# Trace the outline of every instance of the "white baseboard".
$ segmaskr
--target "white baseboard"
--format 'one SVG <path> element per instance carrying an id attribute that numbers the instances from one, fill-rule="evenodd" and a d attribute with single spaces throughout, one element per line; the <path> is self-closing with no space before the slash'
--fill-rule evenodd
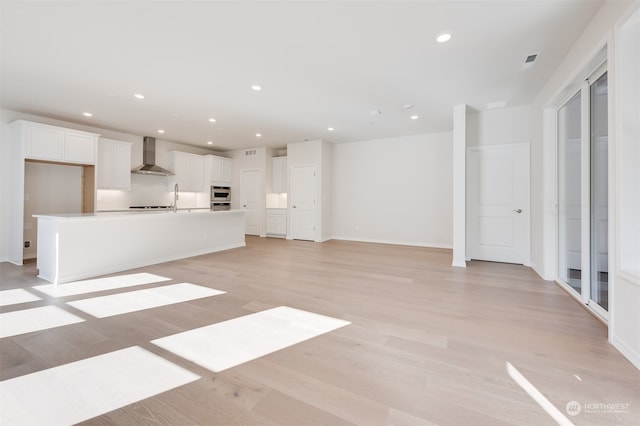
<path id="1" fill-rule="evenodd" d="M 545 279 L 545 277 L 542 271 L 538 265 L 532 263 L 530 266 L 531 270 L 532 268 L 534 272 L 535 272 L 543 279 Z"/>
<path id="2" fill-rule="evenodd" d="M 640 371 L 640 354 L 639 354 L 616 336 L 612 336 L 610 343 L 620 352 Z"/>
<path id="3" fill-rule="evenodd" d="M 466 268 L 466 262 L 464 261 L 453 261 L 452 264 L 453 267 L 459 267 Z"/>
<path id="4" fill-rule="evenodd" d="M 417 242 L 408 241 L 388 240 L 372 239 L 364 238 L 356 238 L 344 236 L 333 236 L 331 239 L 347 241 L 361 242 L 382 244 L 399 245 L 421 247 L 429 248 L 452 249 L 452 245 L 448 244 L 431 243 Z"/>

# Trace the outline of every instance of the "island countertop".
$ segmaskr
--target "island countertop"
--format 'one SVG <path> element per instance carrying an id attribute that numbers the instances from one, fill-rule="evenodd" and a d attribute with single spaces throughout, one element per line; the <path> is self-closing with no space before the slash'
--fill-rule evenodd
<path id="1" fill-rule="evenodd" d="M 53 283 L 62 283 L 184 258 L 245 246 L 245 212 L 241 210 L 220 211 L 200 210 L 174 212 L 170 210 L 149 212 L 102 212 L 87 214 L 34 215 L 38 220 L 37 266 L 39 270 L 39 277 Z"/>
<path id="2" fill-rule="evenodd" d="M 56 220 L 85 219 L 110 219 L 118 217 L 125 217 L 142 216 L 146 217 L 152 215 L 178 215 L 191 214 L 189 215 L 204 214 L 218 215 L 231 214 L 239 212 L 244 212 L 244 210 L 211 211 L 210 209 L 200 209 L 196 208 L 190 209 L 180 209 L 176 212 L 170 209 L 166 210 L 108 210 L 91 213 L 50 214 L 36 214 L 32 216 L 39 219 Z"/>

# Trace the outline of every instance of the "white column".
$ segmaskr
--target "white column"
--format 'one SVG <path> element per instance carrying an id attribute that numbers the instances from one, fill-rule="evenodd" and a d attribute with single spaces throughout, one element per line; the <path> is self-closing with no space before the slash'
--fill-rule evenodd
<path id="1" fill-rule="evenodd" d="M 455 105 L 453 111 L 453 253 L 452 266 L 461 267 L 466 267 L 466 181 L 466 123 L 467 105 L 463 104 L 459 105 Z"/>

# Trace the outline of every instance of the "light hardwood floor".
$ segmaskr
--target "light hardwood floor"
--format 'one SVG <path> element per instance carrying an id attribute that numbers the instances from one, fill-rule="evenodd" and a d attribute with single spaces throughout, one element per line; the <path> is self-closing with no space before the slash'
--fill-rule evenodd
<path id="1" fill-rule="evenodd" d="M 640 424 L 640 373 L 607 342 L 607 328 L 553 283 L 544 281 L 525 266 L 471 261 L 466 269 L 451 268 L 451 251 L 445 250 L 336 241 L 317 243 L 246 237 L 248 247 L 141 268 L 130 272 L 148 272 L 172 278 L 164 284 L 187 282 L 222 290 L 227 294 L 103 319 L 94 318 L 63 303 L 87 298 L 86 294 L 55 299 L 31 289 L 44 300 L 2 307 L 0 312 L 9 312 L 27 307 L 55 305 L 87 320 L 82 323 L 1 339 L 0 379 L 4 380 L 136 345 L 157 354 L 203 377 L 199 380 L 89 420 L 86 424 L 259 425 L 359 424 L 364 425 L 496 425 L 505 424 L 534 425 L 555 424 L 554 420 L 535 402 L 507 372 L 507 362 L 514 367 L 565 416 L 577 425 Z M 149 343 L 154 339 L 283 305 L 350 321 L 348 326 L 219 373 L 213 373 Z M 21 267 L 0 263 L 1 289 L 26 288 L 40 284 L 33 262 Z M 571 417 L 564 408 L 571 401 L 579 401 L 583 411 Z M 621 412 L 613 413 L 598 404 L 629 404 Z M 124 290 L 112 290 L 97 295 L 119 293 Z M 156 283 L 133 288 L 152 288 Z"/>

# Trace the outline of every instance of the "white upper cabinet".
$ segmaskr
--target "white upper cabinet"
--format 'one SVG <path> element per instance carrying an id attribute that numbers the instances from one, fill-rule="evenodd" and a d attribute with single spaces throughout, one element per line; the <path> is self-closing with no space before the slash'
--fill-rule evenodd
<path id="1" fill-rule="evenodd" d="M 212 183 L 230 185 L 232 178 L 232 159 L 228 158 L 210 155 L 206 155 L 205 179 L 205 183 L 207 186 Z"/>
<path id="2" fill-rule="evenodd" d="M 179 187 L 179 191 L 190 192 L 204 192 L 204 156 L 177 151 L 169 151 L 169 169 L 175 173 L 175 181 Z"/>
<path id="3" fill-rule="evenodd" d="M 97 187 L 100 189 L 111 189 L 130 190 L 131 186 L 131 151 L 132 145 L 131 143 L 105 139 L 101 138 L 98 143 L 98 158 Z"/>
<path id="4" fill-rule="evenodd" d="M 86 132 L 38 123 L 19 120 L 13 124 L 19 131 L 22 136 L 22 141 L 24 152 L 24 158 L 48 161 L 91 165 L 96 164 L 97 142 L 98 134 Z"/>
<path id="5" fill-rule="evenodd" d="M 71 132 L 66 132 L 65 137 L 65 141 L 64 158 L 65 162 L 70 162 L 86 164 L 96 164 L 97 142 L 97 138 L 83 134 Z"/>
<path id="6" fill-rule="evenodd" d="M 25 130 L 26 158 L 39 159 L 46 159 L 56 161 L 63 161 L 64 157 L 64 130 L 57 128 L 35 126 L 26 126 Z"/>
<path id="7" fill-rule="evenodd" d="M 287 157 L 273 157 L 272 160 L 272 189 L 273 193 L 287 193 Z"/>

